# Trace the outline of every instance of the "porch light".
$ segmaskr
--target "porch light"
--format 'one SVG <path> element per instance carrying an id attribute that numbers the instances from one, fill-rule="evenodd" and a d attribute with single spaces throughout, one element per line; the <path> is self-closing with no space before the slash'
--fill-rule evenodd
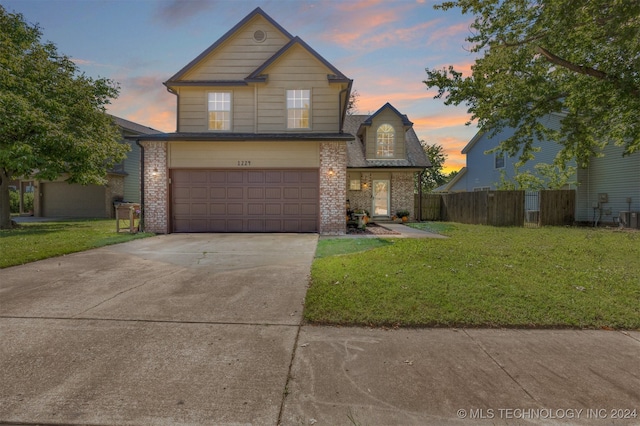
<path id="1" fill-rule="evenodd" d="M 331 176 L 333 176 L 335 173 L 333 168 L 331 166 L 328 171 L 328 175 Z"/>
<path id="2" fill-rule="evenodd" d="M 156 176 L 158 175 L 158 171 L 157 167 L 154 167 L 152 171 L 152 176 Z"/>

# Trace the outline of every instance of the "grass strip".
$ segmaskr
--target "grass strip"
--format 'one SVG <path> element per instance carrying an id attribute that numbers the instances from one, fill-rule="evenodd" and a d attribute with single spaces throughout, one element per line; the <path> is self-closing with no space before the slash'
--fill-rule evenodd
<path id="1" fill-rule="evenodd" d="M 316 259 L 313 264 L 311 283 L 305 303 L 305 319 L 310 323 L 388 326 L 554 327 L 640 329 L 640 241 L 640 233 L 588 228 L 504 228 L 455 224 L 448 224 L 449 239 L 396 239 L 393 243 L 358 253 Z"/>
<path id="2" fill-rule="evenodd" d="M 53 257 L 118 243 L 149 237 L 155 235 L 150 233 L 117 233 L 115 219 L 88 219 L 53 222 L 44 222 L 24 223 L 11 230 L 0 230 L 0 268 L 24 264 L 38 260 Z"/>

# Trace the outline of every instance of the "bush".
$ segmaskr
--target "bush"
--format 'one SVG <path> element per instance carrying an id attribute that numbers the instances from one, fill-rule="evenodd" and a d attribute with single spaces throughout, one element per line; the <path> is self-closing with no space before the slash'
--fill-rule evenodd
<path id="1" fill-rule="evenodd" d="M 20 213 L 20 196 L 18 190 L 10 190 L 10 213 Z M 23 212 L 29 212 L 33 210 L 34 200 L 34 192 L 28 192 L 23 195 Z"/>
<path id="2" fill-rule="evenodd" d="M 16 190 L 10 190 L 10 212 L 13 213 L 19 213 L 19 192 Z"/>

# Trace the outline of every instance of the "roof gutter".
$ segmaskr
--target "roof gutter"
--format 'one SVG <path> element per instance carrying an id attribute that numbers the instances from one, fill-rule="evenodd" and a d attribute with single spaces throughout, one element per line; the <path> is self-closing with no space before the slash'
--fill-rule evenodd
<path id="1" fill-rule="evenodd" d="M 350 97 L 350 93 L 352 88 L 353 80 L 349 79 L 347 87 L 339 92 L 339 107 L 342 106 L 342 113 L 340 119 L 340 125 L 339 129 L 340 133 L 342 133 Z M 344 101 L 341 100 L 342 95 L 345 91 L 346 93 Z M 341 105 L 340 104 L 340 103 L 344 103 Z"/>

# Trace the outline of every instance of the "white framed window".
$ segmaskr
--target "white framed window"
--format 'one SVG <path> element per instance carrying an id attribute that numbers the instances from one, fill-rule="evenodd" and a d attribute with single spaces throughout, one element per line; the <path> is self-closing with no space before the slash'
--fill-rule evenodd
<path id="1" fill-rule="evenodd" d="M 395 131 L 392 125 L 387 124 L 383 124 L 377 128 L 377 135 L 376 156 L 379 158 L 389 158 L 394 156 L 395 140 Z"/>
<path id="2" fill-rule="evenodd" d="M 496 152 L 495 155 L 494 161 L 494 165 L 495 169 L 501 169 L 505 167 L 505 153 L 500 152 Z"/>
<path id="3" fill-rule="evenodd" d="M 310 90 L 287 90 L 286 94 L 287 98 L 287 129 L 306 129 L 310 128 L 310 124 L 309 120 L 310 114 Z"/>
<path id="4" fill-rule="evenodd" d="M 227 131 L 231 129 L 231 92 L 210 92 L 208 95 L 208 126 L 209 130 L 223 131 Z"/>
<path id="5" fill-rule="evenodd" d="M 360 178 L 351 178 L 350 180 L 350 184 L 349 189 L 358 191 L 361 190 L 361 182 Z"/>

